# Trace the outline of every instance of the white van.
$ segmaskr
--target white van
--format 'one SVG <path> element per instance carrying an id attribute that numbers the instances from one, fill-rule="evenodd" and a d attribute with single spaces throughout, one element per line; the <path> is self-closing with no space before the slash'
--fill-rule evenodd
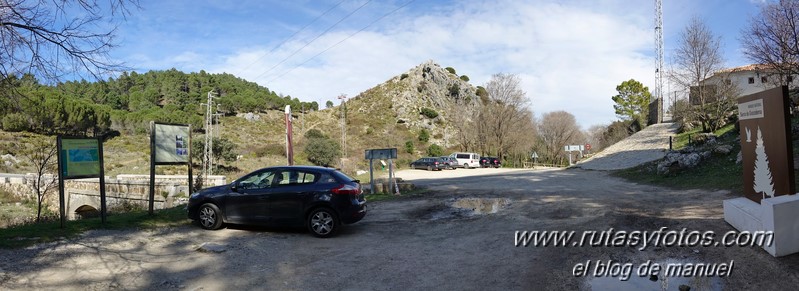
<path id="1" fill-rule="evenodd" d="M 452 154 L 449 156 L 455 158 L 458 162 L 458 167 L 467 168 L 465 169 L 472 168 L 478 168 L 480 167 L 479 163 L 480 157 L 477 153 L 469 153 L 457 152 Z"/>

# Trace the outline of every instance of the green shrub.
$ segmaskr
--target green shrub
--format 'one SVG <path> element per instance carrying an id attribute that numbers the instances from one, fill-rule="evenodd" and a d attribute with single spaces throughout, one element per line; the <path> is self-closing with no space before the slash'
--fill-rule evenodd
<path id="1" fill-rule="evenodd" d="M 447 67 L 445 68 L 449 73 L 457 75 L 455 69 L 451 67 Z"/>
<path id="2" fill-rule="evenodd" d="M 448 92 L 450 96 L 454 97 L 458 97 L 459 96 L 460 88 L 458 84 L 456 83 L 454 84 L 453 84 L 448 88 Z"/>
<path id="3" fill-rule="evenodd" d="M 407 73 L 403 73 L 401 76 L 400 80 L 404 80 L 404 79 L 408 78 L 408 74 Z"/>
<path id="4" fill-rule="evenodd" d="M 432 156 L 434 157 L 439 156 L 443 156 L 443 150 L 439 145 L 435 144 L 432 144 L 428 147 L 427 152 L 428 156 Z"/>
<path id="5" fill-rule="evenodd" d="M 312 138 L 305 147 L 304 152 L 307 155 L 308 161 L 316 165 L 323 166 L 328 166 L 341 156 L 340 145 L 329 139 L 323 138 Z"/>
<path id="6" fill-rule="evenodd" d="M 466 75 L 462 75 L 461 77 L 460 75 L 460 78 L 462 81 L 469 82 L 470 78 Z"/>
<path id="7" fill-rule="evenodd" d="M 405 152 L 409 154 L 413 154 L 415 150 L 413 141 L 409 140 L 405 142 Z"/>
<path id="8" fill-rule="evenodd" d="M 422 129 L 420 133 L 419 134 L 418 139 L 420 142 L 427 143 L 429 140 L 430 136 L 429 132 L 425 129 Z"/>
<path id="9" fill-rule="evenodd" d="M 308 139 L 317 138 L 325 138 L 323 139 L 329 138 L 319 130 L 317 129 L 309 129 L 304 135 L 304 137 Z"/>
<path id="10" fill-rule="evenodd" d="M 479 97 L 483 103 L 483 104 L 487 104 L 488 102 L 488 93 L 485 88 L 481 86 L 477 86 L 475 94 Z"/>
<path id="11" fill-rule="evenodd" d="M 428 108 L 424 107 L 426 108 L 422 108 L 420 114 L 421 114 L 429 118 L 435 118 L 439 115 L 435 110 Z"/>
<path id="12" fill-rule="evenodd" d="M 10 113 L 3 117 L 2 122 L 2 127 L 5 131 L 14 132 L 24 131 L 29 130 L 29 126 L 27 121 L 24 115 L 20 113 Z"/>

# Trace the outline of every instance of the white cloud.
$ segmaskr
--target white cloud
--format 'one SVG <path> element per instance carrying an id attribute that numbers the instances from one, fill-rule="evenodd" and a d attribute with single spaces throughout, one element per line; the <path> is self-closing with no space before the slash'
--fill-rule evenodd
<path id="1" fill-rule="evenodd" d="M 299 64 L 351 35 L 355 31 L 340 31 L 327 34 L 287 59 L 295 51 L 305 45 L 304 41 L 293 40 L 271 53 L 266 52 L 273 47 L 242 49 L 220 59 L 218 64 L 203 64 L 208 71 L 233 73 L 281 93 L 322 104 L 342 93 L 352 97 L 431 58 L 445 67 L 449 66 L 470 77 L 473 84 L 482 85 L 494 74 L 499 72 L 518 74 L 537 114 L 564 109 L 573 114 L 584 128 L 600 123 L 607 123 L 615 119 L 610 97 L 616 94 L 615 87 L 623 81 L 633 78 L 651 87 L 654 81 L 653 39 L 651 19 L 651 2 L 639 3 L 604 1 L 601 9 L 578 3 L 563 4 L 559 2 L 540 1 L 521 3 L 513 1 L 499 3 L 469 1 L 467 5 L 429 10 L 416 10 L 384 19 L 380 24 L 381 28 L 374 27 L 360 33 L 304 64 Z M 189 53 L 174 61 L 187 62 L 200 57 Z M 637 12 L 646 13 L 646 17 L 637 16 Z M 284 63 L 268 70 L 284 59 Z"/>

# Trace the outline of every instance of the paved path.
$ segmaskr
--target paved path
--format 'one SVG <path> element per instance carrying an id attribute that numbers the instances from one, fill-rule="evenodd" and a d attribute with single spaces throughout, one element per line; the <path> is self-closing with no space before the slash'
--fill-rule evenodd
<path id="1" fill-rule="evenodd" d="M 676 132 L 677 127 L 676 123 L 663 123 L 649 126 L 643 130 L 605 149 L 592 157 L 578 163 L 575 167 L 590 170 L 616 170 L 630 168 L 652 161 L 664 158 L 669 146 L 669 136 L 673 136 Z"/>

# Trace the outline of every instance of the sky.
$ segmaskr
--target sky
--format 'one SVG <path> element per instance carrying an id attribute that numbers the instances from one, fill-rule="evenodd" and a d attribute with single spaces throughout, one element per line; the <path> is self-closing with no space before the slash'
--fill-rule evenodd
<path id="1" fill-rule="evenodd" d="M 634 79 L 654 90 L 655 66 L 654 1 L 624 0 L 464 0 L 460 1 L 426 0 L 210 0 L 141 0 L 141 10 L 134 11 L 118 28 L 112 58 L 138 71 L 177 69 L 184 72 L 228 73 L 306 102 L 317 101 L 320 106 L 342 94 L 353 97 L 428 60 L 433 60 L 443 67 L 452 67 L 461 75 L 467 75 L 474 86 L 486 84 L 495 73 L 516 74 L 536 116 L 549 112 L 563 110 L 573 114 L 582 128 L 617 121 L 611 97 L 617 94 L 615 87 L 625 80 Z M 740 47 L 741 31 L 757 13 L 763 0 L 663 0 L 663 29 L 667 70 L 680 33 L 693 16 L 702 19 L 721 40 L 726 68 L 749 64 Z M 666 81 L 664 91 L 677 91 Z"/>

